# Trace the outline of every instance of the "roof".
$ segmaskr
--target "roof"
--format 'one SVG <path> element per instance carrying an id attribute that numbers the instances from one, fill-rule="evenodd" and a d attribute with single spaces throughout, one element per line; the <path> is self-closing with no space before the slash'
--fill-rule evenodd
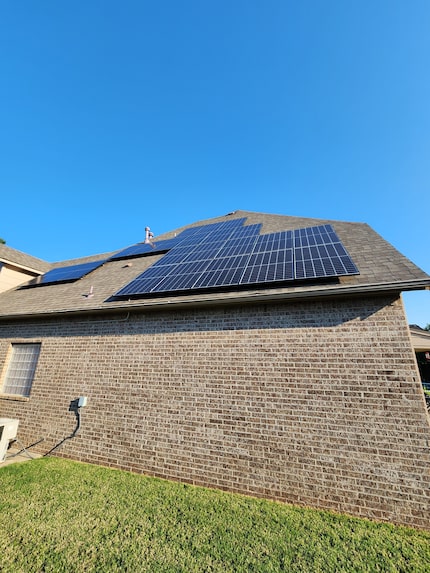
<path id="1" fill-rule="evenodd" d="M 232 303 L 296 299 L 314 297 L 368 294 L 399 293 L 403 291 L 430 288 L 430 276 L 403 255 L 365 223 L 346 222 L 321 219 L 266 214 L 244 211 L 236 211 L 227 215 L 193 223 L 156 237 L 155 241 L 172 238 L 187 228 L 226 221 L 237 218 L 246 218 L 245 225 L 262 223 L 261 234 L 331 224 L 359 271 L 358 275 L 342 276 L 335 280 L 291 282 L 267 287 L 263 285 L 258 288 L 234 289 L 215 289 L 205 292 L 192 291 L 155 297 L 147 296 L 129 300 L 117 300 L 112 296 L 164 255 L 156 253 L 149 256 L 130 258 L 126 260 L 109 260 L 79 280 L 27 288 L 19 287 L 0 294 L 0 320 L 37 316 L 128 311 L 163 309 L 179 306 L 224 304 Z M 55 264 L 55 267 L 109 259 L 111 253 Z"/>
<path id="2" fill-rule="evenodd" d="M 42 274 L 50 269 L 51 267 L 50 263 L 27 254 L 12 248 L 4 244 L 0 244 L 0 262 L 8 263 L 23 269 L 28 270 L 37 274 Z"/>
<path id="3" fill-rule="evenodd" d="M 410 333 L 413 347 L 416 352 L 426 352 L 430 351 L 430 331 L 423 329 L 417 325 L 409 325 Z"/>

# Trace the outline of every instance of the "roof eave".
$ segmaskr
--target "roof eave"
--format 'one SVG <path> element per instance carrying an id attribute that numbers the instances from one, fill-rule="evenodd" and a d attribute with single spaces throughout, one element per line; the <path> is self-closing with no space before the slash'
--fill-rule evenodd
<path id="1" fill-rule="evenodd" d="M 86 316 L 106 314 L 133 313 L 145 312 L 166 309 L 177 309 L 206 306 L 223 306 L 237 304 L 261 303 L 316 299 L 366 295 L 376 295 L 393 294 L 398 295 L 403 291 L 430 290 L 430 277 L 427 279 L 418 279 L 394 283 L 385 283 L 362 285 L 337 285 L 331 288 L 317 289 L 313 290 L 285 291 L 237 292 L 233 296 L 230 292 L 228 297 L 201 296 L 184 298 L 169 298 L 155 299 L 143 302 L 139 305 L 124 304 L 109 308 L 105 306 L 95 307 L 87 309 L 68 309 L 43 312 L 6 315 L 0 316 L 0 323 L 12 320 L 42 319 L 69 316 Z"/>
<path id="2" fill-rule="evenodd" d="M 25 271 L 35 275 L 40 275 L 44 274 L 45 271 L 27 266 L 17 262 L 12 261 L 2 257 L 0 257 L 0 263 L 2 263 L 13 267 L 19 270 Z"/>

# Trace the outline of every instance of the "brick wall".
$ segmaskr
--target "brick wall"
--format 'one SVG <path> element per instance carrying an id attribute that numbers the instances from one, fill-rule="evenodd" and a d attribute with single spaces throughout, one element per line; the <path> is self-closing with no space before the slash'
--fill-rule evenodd
<path id="1" fill-rule="evenodd" d="M 0 324 L 0 368 L 3 364 L 11 341 L 41 341 L 42 348 L 30 400 L 0 400 L 0 416 L 20 418 L 20 440 L 28 444 L 44 438 L 38 449 L 46 453 L 58 444 L 55 455 L 217 488 L 422 527 L 430 529 L 429 448 L 430 428 L 401 301 L 384 298 L 299 303 L 161 312 L 89 320 L 83 318 Z M 76 428 L 76 417 L 69 404 L 80 395 L 88 396 L 88 405 L 82 409 L 81 428 L 75 437 L 65 440 Z"/>

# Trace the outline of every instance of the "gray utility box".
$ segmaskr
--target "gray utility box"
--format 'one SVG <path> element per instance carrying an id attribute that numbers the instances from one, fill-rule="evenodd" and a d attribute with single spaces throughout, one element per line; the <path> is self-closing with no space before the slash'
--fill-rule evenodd
<path id="1" fill-rule="evenodd" d="M 0 418 L 0 464 L 5 460 L 7 450 L 9 446 L 10 441 L 16 438 L 18 429 L 19 419 L 4 418 Z"/>

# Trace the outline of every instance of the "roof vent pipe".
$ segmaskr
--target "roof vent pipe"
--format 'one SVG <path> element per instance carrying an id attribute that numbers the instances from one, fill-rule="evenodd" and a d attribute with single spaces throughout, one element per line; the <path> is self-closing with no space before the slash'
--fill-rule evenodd
<path id="1" fill-rule="evenodd" d="M 152 241 L 152 240 L 154 236 L 149 227 L 145 227 L 145 239 L 144 243 L 147 244 L 151 245 L 154 249 L 156 247 Z"/>

